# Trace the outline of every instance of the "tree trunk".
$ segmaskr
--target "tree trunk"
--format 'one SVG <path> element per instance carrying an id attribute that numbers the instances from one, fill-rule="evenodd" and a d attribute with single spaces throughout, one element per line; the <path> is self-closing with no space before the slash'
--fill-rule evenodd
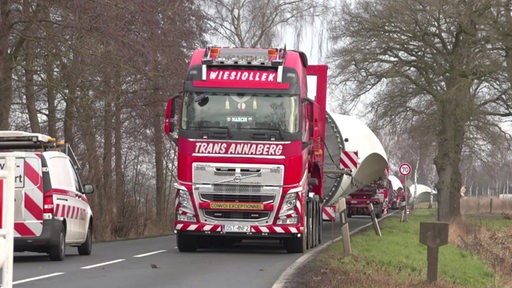
<path id="1" fill-rule="evenodd" d="M 63 126 L 64 124 L 64 139 L 65 143 L 69 144 L 72 148 L 75 148 L 74 144 L 73 125 L 75 119 L 74 96 L 75 98 L 73 91 L 75 91 L 74 88 L 69 90 L 70 91 L 66 97 L 65 100 L 66 105 L 65 108 Z"/>
<path id="2" fill-rule="evenodd" d="M 25 90 L 26 108 L 27 110 L 31 132 L 37 133 L 41 133 L 41 128 L 38 115 L 36 104 L 36 98 L 34 86 L 34 76 L 33 67 L 34 63 L 31 48 L 30 42 L 26 42 L 25 57 L 25 61 L 26 61 L 24 70 L 25 74 L 25 84 L 24 82 Z"/>
<path id="3" fill-rule="evenodd" d="M 472 98 L 470 90 L 471 84 L 469 80 L 456 77 L 447 83 L 453 83 L 444 98 L 440 101 L 439 108 L 442 117 L 438 117 L 440 122 L 438 126 L 437 139 L 438 150 L 436 155 L 434 161 L 439 179 L 436 186 L 438 193 L 438 221 L 449 221 L 461 217 L 460 204 L 460 190 L 462 186 L 462 177 L 459 169 L 461 161 L 463 143 L 465 135 L 465 126 L 471 116 L 468 112 L 472 105 Z"/>
<path id="4" fill-rule="evenodd" d="M 9 31 L 10 24 L 8 18 L 10 7 L 10 1 L 6 0 L 0 0 L 0 76 L 0 130 L 9 130 L 9 121 L 10 109 L 12 101 L 12 85 L 11 58 L 9 52 Z"/>
<path id="5" fill-rule="evenodd" d="M 103 129 L 104 141 L 102 164 L 103 162 L 103 187 L 104 201 L 109 204 L 104 209 L 104 219 L 113 224 L 114 231 L 111 229 L 109 237 L 117 234 L 117 223 L 113 222 L 117 219 L 116 215 L 117 209 L 116 205 L 112 205 L 116 201 L 113 188 L 112 157 L 112 153 L 113 147 L 112 142 L 113 138 L 112 134 L 112 105 L 111 96 L 107 95 L 104 99 L 104 106 Z"/>
<path id="6" fill-rule="evenodd" d="M 122 112 L 121 93 L 115 93 L 114 114 L 114 139 L 115 143 L 114 149 L 115 185 L 114 189 L 117 209 L 117 221 L 120 222 L 124 219 L 124 212 L 125 200 L 124 193 L 125 189 L 124 178 L 122 151 L 122 128 L 123 126 L 121 118 Z M 138 227 L 133 227 L 136 229 Z M 136 213 L 135 211 L 132 212 Z"/>
<path id="7" fill-rule="evenodd" d="M 156 193 L 156 213 L 157 219 L 167 219 L 167 217 L 164 218 L 165 214 L 166 200 L 165 194 L 164 171 L 163 162 L 164 164 L 164 158 L 162 128 L 162 124 L 160 115 L 159 111 L 158 107 L 154 107 L 156 114 L 152 116 L 152 122 L 154 139 L 155 155 Z"/>
<path id="8" fill-rule="evenodd" d="M 57 132 L 57 115 L 56 100 L 56 96 L 55 89 L 53 88 L 55 84 L 55 80 L 53 76 L 54 71 L 53 70 L 53 62 L 50 57 L 46 57 L 45 65 L 46 67 L 46 74 L 47 80 L 46 84 L 48 115 L 47 114 L 48 122 L 48 135 L 56 138 L 58 137 Z"/>

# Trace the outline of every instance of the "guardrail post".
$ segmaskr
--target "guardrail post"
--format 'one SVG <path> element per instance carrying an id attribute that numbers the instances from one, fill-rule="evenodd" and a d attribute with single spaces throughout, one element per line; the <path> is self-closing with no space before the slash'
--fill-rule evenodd
<path id="1" fill-rule="evenodd" d="M 370 214 L 374 229 L 375 233 L 380 237 L 382 236 L 379 224 L 375 214 L 375 211 L 372 203 L 371 202 L 368 206 L 369 211 L 370 209 Z"/>
<path id="2" fill-rule="evenodd" d="M 347 215 L 345 198 L 340 198 L 339 203 L 340 216 L 341 228 L 341 233 L 343 242 L 344 252 L 344 256 L 349 256 L 351 253 L 351 243 Z"/>
<path id="3" fill-rule="evenodd" d="M 15 179 L 15 156 L 5 158 L 5 165 L 6 169 L 0 172 L 0 212 L 1 216 L 0 227 L 0 266 L 2 269 L 2 288 L 12 288 L 13 283 L 13 253 L 14 249 L 13 244 L 14 220 L 14 201 Z"/>

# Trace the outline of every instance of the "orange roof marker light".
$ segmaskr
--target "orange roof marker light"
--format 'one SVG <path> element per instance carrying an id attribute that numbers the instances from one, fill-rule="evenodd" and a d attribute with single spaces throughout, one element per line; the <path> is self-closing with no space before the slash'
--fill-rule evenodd
<path id="1" fill-rule="evenodd" d="M 277 57 L 278 55 L 278 53 L 277 49 L 276 49 L 270 48 L 272 49 L 268 49 L 268 54 L 269 58 L 273 57 Z"/>
<path id="2" fill-rule="evenodd" d="M 273 59 L 271 61 L 271 65 L 275 67 L 278 66 L 282 66 L 283 64 L 283 58 L 285 57 L 286 49 L 287 48 L 283 48 L 281 49 L 268 49 L 268 51 L 269 59 Z"/>
<path id="3" fill-rule="evenodd" d="M 210 50 L 210 55 L 212 56 L 216 56 L 214 57 L 218 56 L 219 52 L 220 54 L 220 49 L 217 47 L 211 47 Z"/>

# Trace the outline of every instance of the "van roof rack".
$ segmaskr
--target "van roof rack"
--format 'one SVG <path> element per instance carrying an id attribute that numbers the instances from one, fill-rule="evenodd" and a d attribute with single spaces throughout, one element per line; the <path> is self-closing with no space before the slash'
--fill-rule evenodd
<path id="1" fill-rule="evenodd" d="M 81 169 L 80 165 L 74 153 L 69 144 L 61 142 L 57 142 L 55 138 L 39 133 L 33 133 L 21 131 L 0 131 L 0 150 L 22 149 L 25 150 L 34 150 L 39 149 L 43 151 L 52 150 L 57 150 L 62 152 L 69 156 L 75 169 Z"/>
<path id="2" fill-rule="evenodd" d="M 49 136 L 42 134 L 38 133 L 34 133 L 19 131 L 0 131 L 0 149 L 41 149 L 46 150 L 52 148 L 57 148 L 57 143 L 55 139 Z"/>

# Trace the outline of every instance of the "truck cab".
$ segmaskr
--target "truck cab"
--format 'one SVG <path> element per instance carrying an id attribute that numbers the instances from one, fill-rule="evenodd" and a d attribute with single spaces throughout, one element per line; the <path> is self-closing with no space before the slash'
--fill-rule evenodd
<path id="1" fill-rule="evenodd" d="M 183 86 L 183 92 L 168 101 L 166 113 L 165 131 L 177 145 L 176 198 L 176 219 L 174 226 L 177 236 L 177 246 L 180 251 L 194 251 L 220 239 L 225 242 L 229 239 L 279 239 L 288 252 L 300 252 L 320 244 L 321 205 L 323 178 L 323 145 L 320 140 L 324 138 L 327 65 L 308 65 L 306 56 L 303 52 L 283 49 L 237 48 L 206 47 L 193 52 Z M 311 75 L 317 75 L 317 94 L 308 98 L 307 79 Z"/>
<path id="2" fill-rule="evenodd" d="M 51 260 L 57 261 L 64 260 L 66 253 L 66 246 L 72 246 L 77 247 L 79 255 L 91 255 L 92 248 L 93 214 L 86 196 L 94 192 L 93 186 L 88 184 L 82 184 L 78 172 L 79 166 L 74 154 L 69 146 L 58 142 L 53 138 L 43 134 L 18 131 L 0 131 L 0 170 L 5 169 L 6 157 L 15 157 L 16 169 L 15 183 L 14 226 L 14 252 L 20 252 L 27 251 L 48 253 Z"/>

